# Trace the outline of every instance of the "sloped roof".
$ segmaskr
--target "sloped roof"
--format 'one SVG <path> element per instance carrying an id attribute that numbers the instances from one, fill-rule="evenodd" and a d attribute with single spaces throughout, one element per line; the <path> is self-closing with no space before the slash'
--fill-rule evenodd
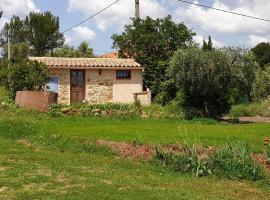
<path id="1" fill-rule="evenodd" d="M 113 51 L 115 52 L 109 52 L 99 56 L 101 58 L 119 58 L 118 51 Z"/>
<path id="2" fill-rule="evenodd" d="M 114 58 L 73 58 L 53 57 L 31 57 L 28 59 L 33 60 L 35 60 L 44 64 L 51 68 L 103 68 L 143 68 L 140 64 L 136 62 L 132 59 Z"/>

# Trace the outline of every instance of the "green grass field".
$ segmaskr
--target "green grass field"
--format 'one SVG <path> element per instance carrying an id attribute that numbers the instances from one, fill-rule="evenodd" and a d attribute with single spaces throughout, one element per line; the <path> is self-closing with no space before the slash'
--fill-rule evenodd
<path id="1" fill-rule="evenodd" d="M 63 138 L 74 138 L 84 142 L 93 143 L 99 139 L 114 141 L 138 142 L 157 145 L 182 143 L 218 146 L 230 142 L 241 142 L 248 143 L 254 151 L 261 152 L 265 150 L 263 143 L 265 137 L 270 135 L 270 124 L 233 124 L 218 122 L 211 120 L 199 119 L 191 121 L 146 119 L 129 119 L 68 117 L 53 118 L 40 114 L 20 110 L 8 111 L 0 107 L 0 199 L 198 199 L 202 200 L 207 199 L 269 199 L 270 193 L 270 185 L 264 182 L 255 182 L 223 179 L 219 179 L 212 176 L 198 178 L 174 172 L 150 161 L 134 161 L 121 158 L 116 154 L 105 148 L 77 146 L 81 143 L 73 144 L 71 140 L 64 140 L 59 144 L 51 145 L 49 141 L 42 140 L 43 136 L 50 136 L 59 135 Z M 35 136 L 33 141 L 23 137 L 29 133 Z M 31 123 L 35 124 L 32 128 Z"/>
<path id="2" fill-rule="evenodd" d="M 190 143 L 195 143 L 203 145 L 220 145 L 232 141 L 241 141 L 249 144 L 256 150 L 263 150 L 264 146 L 263 147 L 264 138 L 270 135 L 270 124 L 235 124 L 221 123 L 210 120 L 195 120 L 191 121 L 163 120 L 147 119 L 149 120 L 137 119 L 123 120 L 103 118 L 66 117 L 64 118 L 57 118 L 40 121 L 42 127 L 46 127 L 46 130 L 52 133 L 57 134 L 83 137 L 94 141 L 98 139 L 101 139 L 117 141 L 138 141 L 143 143 L 162 144 L 171 144 L 187 142 Z"/>
<path id="3" fill-rule="evenodd" d="M 220 180 L 213 177 L 203 178 L 197 178 L 190 176 L 178 174 L 146 162 L 137 162 L 120 159 L 115 155 L 107 153 L 102 154 L 90 153 L 75 153 L 67 151 L 63 152 L 29 144 L 22 141 L 15 141 L 0 139 L 0 199 L 269 199 L 269 188 L 258 183 L 234 181 L 230 180 Z"/>

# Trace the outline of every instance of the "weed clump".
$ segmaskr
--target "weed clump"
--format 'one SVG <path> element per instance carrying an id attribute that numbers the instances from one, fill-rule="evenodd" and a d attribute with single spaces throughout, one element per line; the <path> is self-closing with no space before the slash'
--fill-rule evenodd
<path id="1" fill-rule="evenodd" d="M 161 163 L 165 166 L 177 172 L 184 173 L 192 174 L 198 177 L 204 176 L 213 175 L 220 177 L 231 179 L 248 180 L 256 181 L 261 180 L 265 178 L 265 171 L 262 166 L 258 163 L 252 158 L 250 149 L 247 145 L 241 144 L 228 144 L 206 156 L 200 156 L 196 147 L 185 147 L 183 151 L 179 153 L 171 152 L 166 152 L 158 147 L 156 150 L 156 160 Z"/>

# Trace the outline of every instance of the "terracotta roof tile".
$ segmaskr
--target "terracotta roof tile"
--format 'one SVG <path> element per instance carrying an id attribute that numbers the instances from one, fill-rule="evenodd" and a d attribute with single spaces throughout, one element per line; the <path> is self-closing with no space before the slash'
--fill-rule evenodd
<path id="1" fill-rule="evenodd" d="M 48 67 L 57 68 L 64 68 L 62 67 L 69 68 L 75 67 L 78 68 L 128 68 L 142 68 L 140 64 L 136 62 L 132 59 L 114 58 L 72 58 L 52 57 L 32 57 L 28 58 L 31 60 L 35 60 L 42 63 L 46 64 Z"/>

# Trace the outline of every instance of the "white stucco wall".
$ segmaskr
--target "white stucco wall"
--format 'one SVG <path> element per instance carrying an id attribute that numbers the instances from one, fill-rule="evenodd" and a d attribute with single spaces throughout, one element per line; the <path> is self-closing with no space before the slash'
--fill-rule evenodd
<path id="1" fill-rule="evenodd" d="M 113 102 L 118 103 L 133 103 L 134 101 L 134 93 L 139 92 L 141 92 L 143 89 L 142 76 L 142 70 L 131 70 L 131 79 L 116 79 L 116 74 L 114 71 L 114 75 L 113 94 Z"/>

